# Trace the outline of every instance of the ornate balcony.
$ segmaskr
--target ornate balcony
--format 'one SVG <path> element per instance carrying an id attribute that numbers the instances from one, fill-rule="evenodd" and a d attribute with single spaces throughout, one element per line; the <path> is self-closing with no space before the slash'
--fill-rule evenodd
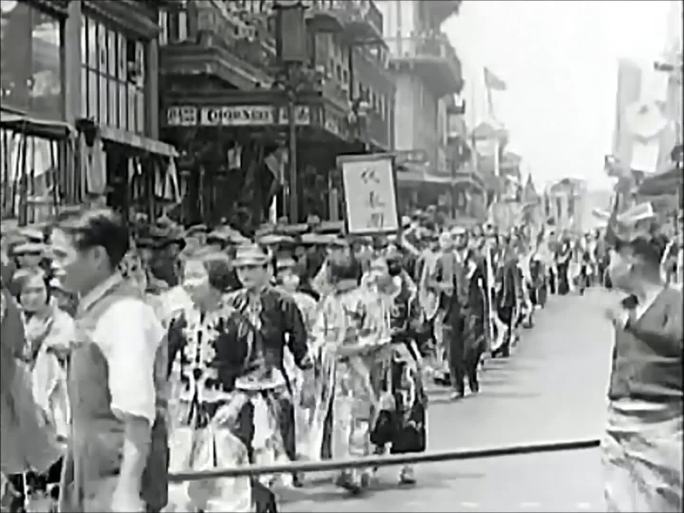
<path id="1" fill-rule="evenodd" d="M 390 52 L 390 68 L 399 71 L 415 71 L 424 77 L 426 83 L 434 89 L 438 96 L 461 92 L 463 84 L 461 63 L 457 56 L 455 51 L 444 34 L 439 33 L 435 35 L 391 38 L 386 39 Z"/>
<path id="2" fill-rule="evenodd" d="M 238 12 L 230 8 L 230 3 L 216 0 L 197 0 L 165 9 L 162 15 L 162 34 L 164 43 L 161 48 L 161 72 L 166 75 L 212 75 L 242 89 L 267 88 L 271 86 L 276 56 L 275 46 L 268 22 L 268 14 L 251 13 L 244 11 Z"/>
<path id="3" fill-rule="evenodd" d="M 381 12 L 373 0 L 308 0 L 303 3 L 309 8 L 307 16 L 311 18 L 326 16 L 333 16 L 338 20 L 343 34 L 348 41 L 356 43 L 383 43 L 383 28 L 384 20 Z"/>

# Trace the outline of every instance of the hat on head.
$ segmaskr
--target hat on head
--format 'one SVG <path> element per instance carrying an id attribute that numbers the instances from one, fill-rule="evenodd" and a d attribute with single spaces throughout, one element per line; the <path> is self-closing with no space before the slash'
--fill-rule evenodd
<path id="1" fill-rule="evenodd" d="M 201 234 L 205 234 L 209 233 L 208 227 L 204 224 L 198 224 L 189 227 L 184 233 L 184 237 L 190 237 Z"/>
<path id="2" fill-rule="evenodd" d="M 253 244 L 248 244 L 242 245 L 237 248 L 236 255 L 234 262 L 235 267 L 254 266 L 259 266 L 267 264 L 270 258 L 268 253 L 264 248 L 257 244 L 251 243 Z"/>
<path id="3" fill-rule="evenodd" d="M 41 230 L 34 228 L 25 228 L 21 229 L 19 233 L 25 237 L 28 242 L 37 243 L 43 243 L 45 240 L 44 234 Z"/>
<path id="4" fill-rule="evenodd" d="M 340 248 L 348 248 L 350 245 L 349 240 L 348 240 L 343 236 L 339 235 L 337 236 L 331 237 L 328 243 L 329 247 Z"/>
<path id="5" fill-rule="evenodd" d="M 30 242 L 25 242 L 27 243 L 20 244 L 14 247 L 12 253 L 14 256 L 35 255 L 42 255 L 46 252 L 46 247 L 44 243 Z"/>
<path id="6" fill-rule="evenodd" d="M 460 226 L 454 226 L 451 230 L 451 235 L 454 236 L 461 236 L 466 235 L 467 231 L 464 227 Z"/>
<path id="7" fill-rule="evenodd" d="M 267 234 L 260 237 L 258 239 L 259 244 L 270 246 L 283 245 L 291 245 L 295 243 L 295 238 L 285 235 L 278 234 L 272 233 L 274 234 Z"/>
<path id="8" fill-rule="evenodd" d="M 229 241 L 229 237 L 228 233 L 223 230 L 215 229 L 207 234 L 206 240 L 207 244 L 214 244 L 227 245 Z"/>
<path id="9" fill-rule="evenodd" d="M 401 224 L 403 228 L 406 228 L 410 226 L 412 221 L 410 217 L 408 216 L 402 216 L 401 220 Z"/>
<path id="10" fill-rule="evenodd" d="M 279 255 L 276 259 L 276 268 L 278 271 L 286 269 L 293 269 L 297 264 L 295 260 L 292 256 L 285 254 Z"/>
<path id="11" fill-rule="evenodd" d="M 135 240 L 135 246 L 140 249 L 153 249 L 157 248 L 158 244 L 156 240 L 151 237 L 141 237 Z"/>

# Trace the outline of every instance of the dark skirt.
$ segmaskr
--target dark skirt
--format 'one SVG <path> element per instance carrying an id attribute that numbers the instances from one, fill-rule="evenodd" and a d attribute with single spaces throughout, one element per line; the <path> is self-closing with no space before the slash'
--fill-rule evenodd
<path id="1" fill-rule="evenodd" d="M 388 380 L 390 384 L 390 390 L 385 390 L 392 395 L 394 407 L 392 411 L 384 410 L 379 413 L 377 421 L 371 434 L 371 442 L 379 447 L 390 443 L 390 453 L 395 454 L 418 452 L 423 452 L 426 448 L 426 413 L 427 399 L 417 361 L 413 344 L 406 343 L 405 347 L 409 350 L 399 352 L 403 357 L 393 357 L 390 366 Z"/>

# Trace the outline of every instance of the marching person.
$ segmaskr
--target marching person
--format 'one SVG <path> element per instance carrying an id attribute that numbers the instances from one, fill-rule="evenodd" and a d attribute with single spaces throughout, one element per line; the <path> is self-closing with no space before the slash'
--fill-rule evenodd
<path id="1" fill-rule="evenodd" d="M 481 253 L 481 241 L 473 237 L 464 265 L 466 274 L 465 278 L 467 289 L 467 314 L 464 327 L 466 375 L 470 391 L 474 393 L 479 393 L 478 366 L 487 345 L 486 335 L 487 331 L 487 266 L 484 257 Z"/>
<path id="2" fill-rule="evenodd" d="M 248 319 L 256 332 L 255 357 L 252 370 L 236 380 L 236 394 L 240 399 L 247 424 L 253 426 L 254 432 L 248 444 L 251 462 L 268 463 L 286 460 L 294 461 L 296 457 L 294 410 L 292 402 L 292 384 L 284 364 L 284 351 L 286 347 L 291 351 L 296 366 L 303 371 L 312 367 L 308 344 L 307 331 L 299 309 L 291 296 L 270 284 L 271 274 L 268 267 L 272 259 L 263 248 L 255 243 L 238 247 L 234 264 L 242 288 L 227 295 L 227 302 Z M 293 484 L 298 485 L 298 477 L 293 475 Z"/>
<path id="3" fill-rule="evenodd" d="M 619 304 L 606 310 L 615 327 L 615 339 L 609 391 L 608 425 L 603 442 L 605 477 L 605 496 L 609 512 L 682 512 L 682 476 L 683 398 L 682 352 L 684 348 L 682 325 L 682 292 L 665 284 L 662 279 L 659 266 L 663 248 L 647 234 L 634 234 L 627 231 L 616 243 L 615 249 L 611 252 L 610 275 L 614 287 L 629 295 Z"/>
<path id="4" fill-rule="evenodd" d="M 62 511 L 84 512 L 105 511 L 145 511 L 143 475 L 149 461 L 156 460 L 156 455 L 150 454 L 151 431 L 157 417 L 157 394 L 163 392 L 155 387 L 155 363 L 165 334 L 153 311 L 140 297 L 140 293 L 123 279 L 116 269 L 129 248 L 129 233 L 122 219 L 109 209 L 90 211 L 61 220 L 52 233 L 51 250 L 57 264 L 64 272 L 65 287 L 80 294 L 81 298 L 76 317 L 76 336 L 70 352 L 69 375 L 69 392 L 72 418 L 69 449 L 65 460 L 60 499 Z"/>
<path id="5" fill-rule="evenodd" d="M 385 257 L 374 260 L 372 264 L 379 292 L 386 303 L 389 319 L 391 347 L 381 375 L 381 393 L 389 394 L 391 406 L 387 407 L 381 396 L 379 417 L 371 434 L 371 442 L 381 448 L 389 444 L 391 454 L 399 454 L 421 452 L 426 449 L 426 415 L 427 397 L 423 386 L 420 369 L 421 356 L 413 337 L 416 325 L 420 319 L 416 287 L 402 266 L 402 256 L 396 251 L 390 251 Z M 400 484 L 414 484 L 416 480 L 413 465 L 405 465 L 400 469 L 399 480 Z"/>
<path id="6" fill-rule="evenodd" d="M 170 429 L 170 471 L 202 470 L 249 464 L 249 429 L 239 422 L 239 405 L 235 406 L 235 380 L 255 364 L 256 333 L 249 320 L 226 302 L 224 292 L 231 279 L 232 269 L 226 255 L 205 248 L 191 250 L 186 254 L 183 269 L 182 285 L 192 301 L 172 314 L 168 334 L 168 350 L 170 393 L 169 405 Z M 169 505 L 166 511 L 252 511 L 252 490 L 249 478 L 244 477 L 169 484 Z"/>
<path id="7" fill-rule="evenodd" d="M 284 353 L 284 362 L 286 371 L 290 379 L 293 392 L 293 402 L 295 421 L 296 455 L 301 456 L 308 456 L 310 452 L 308 447 L 311 418 L 313 414 L 313 406 L 311 388 L 313 384 L 313 369 L 304 372 L 297 367 L 291 352 L 287 347 Z M 296 261 L 292 258 L 282 255 L 277 258 L 276 267 L 276 280 L 278 287 L 293 298 L 302 316 L 308 334 L 310 335 L 317 316 L 317 303 L 312 296 L 300 290 L 300 277 L 296 271 Z"/>
<path id="8" fill-rule="evenodd" d="M 360 264 L 352 257 L 329 262 L 330 275 L 333 291 L 323 298 L 313 331 L 314 349 L 320 362 L 320 375 L 316 387 L 316 404 L 311 433 L 312 457 L 316 459 L 327 457 L 341 459 L 367 456 L 371 454 L 370 434 L 376 420 L 375 415 L 379 406 L 376 392 L 371 379 L 377 360 L 377 352 L 383 349 L 388 341 L 383 338 L 389 332 L 384 311 L 366 286 L 359 286 L 361 271 Z M 370 484 L 371 470 L 354 468 L 341 470 L 336 476 L 336 484 L 355 494 L 360 492 Z"/>
<path id="9" fill-rule="evenodd" d="M 442 349 L 449 377 L 448 381 L 454 390 L 451 398 L 460 399 L 465 395 L 464 382 L 465 375 L 464 364 L 463 316 L 462 307 L 465 303 L 465 284 L 463 267 L 454 250 L 452 236 L 446 231 L 440 236 L 440 245 L 441 253 L 438 259 L 431 281 L 431 287 L 440 294 L 439 305 L 439 311 L 436 321 L 436 338 L 441 338 Z"/>

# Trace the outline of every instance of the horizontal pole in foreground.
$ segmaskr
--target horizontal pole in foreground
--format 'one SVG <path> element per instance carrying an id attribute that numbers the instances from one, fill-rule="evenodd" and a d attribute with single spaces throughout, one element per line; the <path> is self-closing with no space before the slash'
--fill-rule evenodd
<path id="1" fill-rule="evenodd" d="M 192 481 L 225 477 L 237 477 L 284 473 L 302 473 L 335 471 L 351 468 L 383 467 L 410 464 L 439 462 L 516 455 L 587 449 L 598 447 L 601 443 L 597 438 L 587 440 L 552 442 L 491 448 L 469 449 L 462 449 L 447 451 L 373 456 L 346 460 L 302 461 L 294 461 L 283 464 L 263 465 L 248 465 L 240 467 L 173 473 L 169 475 L 169 482 Z"/>

